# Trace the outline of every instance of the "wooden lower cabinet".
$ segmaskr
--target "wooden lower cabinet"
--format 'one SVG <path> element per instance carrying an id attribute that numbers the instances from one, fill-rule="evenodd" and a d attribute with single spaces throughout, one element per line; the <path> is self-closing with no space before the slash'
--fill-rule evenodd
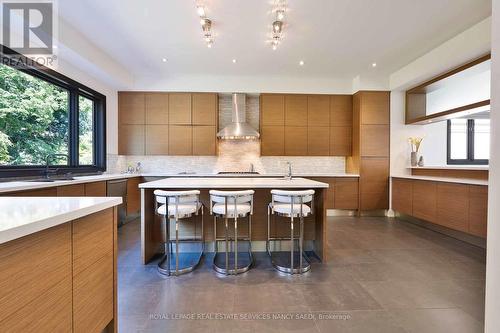
<path id="1" fill-rule="evenodd" d="M 421 180 L 415 180 L 403 178 L 392 178 L 392 207 L 395 211 L 409 215 L 451 229 L 456 230 L 476 236 L 485 238 L 487 233 L 488 186 L 482 185 L 472 185 L 456 183 L 440 182 Z"/>
<path id="2" fill-rule="evenodd" d="M 117 331 L 116 322 L 116 208 L 110 208 L 103 211 L 5 243 L 0 245 L 0 332 L 88 332 Z"/>
<path id="3" fill-rule="evenodd" d="M 106 197 L 107 195 L 107 183 L 104 181 L 99 182 L 85 183 L 85 196 L 94 197 Z"/>
<path id="4" fill-rule="evenodd" d="M 355 210 L 359 208 L 359 182 L 358 178 L 335 178 L 334 193 L 335 191 L 334 200 L 334 209 L 340 209 Z"/>
<path id="5" fill-rule="evenodd" d="M 138 187 L 141 182 L 141 177 L 135 177 L 127 179 L 127 215 L 139 213 L 141 208 L 141 196 L 139 187 Z"/>
<path id="6" fill-rule="evenodd" d="M 389 159 L 384 157 L 380 158 L 362 157 L 360 161 L 360 172 L 361 176 L 360 181 L 360 210 L 374 210 L 389 209 Z"/>
<path id="7" fill-rule="evenodd" d="M 70 185 L 58 186 L 57 189 L 57 196 L 60 197 L 81 197 L 85 196 L 85 184 L 76 184 L 74 185 Z"/>

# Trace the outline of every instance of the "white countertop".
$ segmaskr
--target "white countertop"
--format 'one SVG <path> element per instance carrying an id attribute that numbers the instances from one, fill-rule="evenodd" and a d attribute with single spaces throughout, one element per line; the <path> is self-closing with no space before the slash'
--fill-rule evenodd
<path id="1" fill-rule="evenodd" d="M 236 177 L 240 178 L 257 177 L 284 177 L 284 173 L 271 173 L 263 174 L 265 173 L 255 174 L 229 174 L 199 173 L 189 173 L 185 174 L 181 173 L 172 173 L 152 172 L 147 173 L 142 173 L 141 176 L 146 177 L 208 177 Z M 325 177 L 334 177 L 359 178 L 359 174 L 333 173 L 319 173 L 315 174 L 311 173 L 294 173 L 293 176 L 298 177 L 318 178 Z"/>
<path id="2" fill-rule="evenodd" d="M 111 207 L 118 205 L 122 203 L 122 197 L 39 197 L 35 198 L 31 197 L 0 197 L 0 244 L 22 237 L 68 222 Z"/>
<path id="3" fill-rule="evenodd" d="M 489 181 L 480 179 L 460 178 L 443 177 L 429 176 L 407 175 L 391 175 L 392 178 L 402 178 L 419 180 L 434 181 L 441 182 L 456 183 L 463 184 L 478 185 L 482 185 L 487 186 Z"/>
<path id="4" fill-rule="evenodd" d="M 252 189 L 259 188 L 275 188 L 279 189 L 294 188 L 329 188 L 328 184 L 308 179 L 298 177 L 291 180 L 288 180 L 282 177 L 280 178 L 254 178 L 244 177 L 222 178 L 211 177 L 207 178 L 183 177 L 185 178 L 169 178 L 143 183 L 138 186 L 141 188 L 147 188 L 151 189 L 162 188 L 167 188 L 178 189 L 182 188 L 191 189 L 214 188 L 237 188 L 241 189 L 246 188 Z"/>
<path id="5" fill-rule="evenodd" d="M 442 165 L 438 166 L 425 166 L 421 167 L 417 166 L 413 167 L 409 167 L 409 169 L 437 169 L 442 170 L 440 169 L 455 170 L 482 170 L 487 171 L 489 170 L 489 166 L 485 165 Z"/>

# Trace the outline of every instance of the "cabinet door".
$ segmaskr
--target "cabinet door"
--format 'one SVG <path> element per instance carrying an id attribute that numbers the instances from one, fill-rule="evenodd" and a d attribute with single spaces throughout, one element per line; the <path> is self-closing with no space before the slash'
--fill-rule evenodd
<path id="1" fill-rule="evenodd" d="M 330 156 L 330 127 L 308 127 L 308 156 Z"/>
<path id="2" fill-rule="evenodd" d="M 330 98 L 330 126 L 352 127 L 353 119 L 353 107 L 352 102 L 353 98 L 352 95 L 332 95 Z"/>
<path id="3" fill-rule="evenodd" d="M 413 195 L 412 208 L 413 212 L 413 216 L 431 222 L 435 223 L 437 216 L 437 186 L 436 182 L 415 180 L 412 185 L 413 187 L 412 191 Z"/>
<path id="4" fill-rule="evenodd" d="M 307 126 L 307 95 L 285 95 L 285 126 Z"/>
<path id="5" fill-rule="evenodd" d="M 145 155 L 168 155 L 168 135 L 169 125 L 145 125 Z"/>
<path id="6" fill-rule="evenodd" d="M 174 125 L 189 125 L 192 123 L 191 100 L 191 93 L 169 93 L 169 124 Z"/>
<path id="7" fill-rule="evenodd" d="M 168 150 L 170 155 L 192 155 L 192 126 L 177 126 L 169 125 L 169 148 Z"/>
<path id="8" fill-rule="evenodd" d="M 260 96 L 261 109 L 260 107 L 261 117 L 261 127 L 274 126 L 284 126 L 284 120 L 285 100 L 284 95 L 276 94 L 264 94 Z"/>
<path id="9" fill-rule="evenodd" d="M 330 156 L 352 156 L 352 126 L 345 127 L 330 127 Z"/>
<path id="10" fill-rule="evenodd" d="M 261 133 L 261 155 L 266 156 L 284 156 L 284 126 L 263 126 Z"/>
<path id="11" fill-rule="evenodd" d="M 485 238 L 487 235 L 487 224 L 488 202 L 488 186 L 469 185 L 469 233 L 477 236 Z"/>
<path id="12" fill-rule="evenodd" d="M 389 125 L 361 125 L 361 156 L 384 157 L 389 157 L 389 131 Z"/>
<path id="13" fill-rule="evenodd" d="M 313 127 L 330 127 L 330 95 L 308 95 L 308 126 Z"/>
<path id="14" fill-rule="evenodd" d="M 325 204 L 323 208 L 326 209 L 334 209 L 335 183 L 335 178 L 328 177 L 310 178 L 308 176 L 308 179 L 324 183 L 326 183 L 329 185 L 328 189 L 323 189 L 325 194 Z"/>
<path id="15" fill-rule="evenodd" d="M 392 178 L 392 209 L 401 213 L 409 215 L 412 215 L 413 211 L 413 189 L 412 180 L 406 179 L 402 179 Z"/>
<path id="16" fill-rule="evenodd" d="M 217 105 L 217 94 L 211 93 L 193 93 L 192 96 L 192 109 L 193 125 L 210 125 L 215 126 L 217 123 L 217 112 L 218 108 Z"/>
<path id="17" fill-rule="evenodd" d="M 290 156 L 307 156 L 307 139 L 308 127 L 285 126 L 285 155 Z"/>
<path id="18" fill-rule="evenodd" d="M 153 92 L 145 94 L 145 123 L 155 125 L 163 125 L 168 124 L 168 93 Z"/>
<path id="19" fill-rule="evenodd" d="M 389 125 L 390 113 L 390 92 L 365 91 L 361 93 L 361 124 L 368 125 L 373 125 L 377 124 L 382 125 Z"/>
<path id="20" fill-rule="evenodd" d="M 99 182 L 85 183 L 85 196 L 92 197 L 103 197 L 107 196 L 107 185 L 105 181 L 104 181 Z"/>
<path id="21" fill-rule="evenodd" d="M 69 185 L 59 186 L 57 188 L 57 196 L 60 197 L 81 197 L 85 196 L 85 185 L 83 184 L 77 184 L 73 185 Z"/>
<path id="22" fill-rule="evenodd" d="M 358 209 L 359 205 L 359 185 L 358 178 L 348 178 L 335 178 L 334 191 L 334 209 Z"/>
<path id="23" fill-rule="evenodd" d="M 449 228 L 465 232 L 468 232 L 469 201 L 468 200 L 468 185 L 460 184 L 444 183 L 440 182 L 437 186 L 437 218 L 435 223 L 442 225 Z"/>
<path id="24" fill-rule="evenodd" d="M 216 126 L 193 126 L 193 155 L 212 156 L 216 155 Z"/>
<path id="25" fill-rule="evenodd" d="M 140 124 L 144 124 L 145 120 L 145 94 L 136 92 L 119 92 L 118 95 L 119 124 L 133 124 L 137 125 Z"/>
<path id="26" fill-rule="evenodd" d="M 134 214 L 140 212 L 141 204 L 141 199 L 139 185 L 142 181 L 141 177 L 136 177 L 127 179 L 127 215 Z"/>
<path id="27" fill-rule="evenodd" d="M 144 155 L 145 149 L 145 130 L 144 125 L 119 125 L 119 155 Z"/>
<path id="28" fill-rule="evenodd" d="M 386 158 L 361 158 L 361 163 L 360 195 L 361 209 L 365 210 L 389 209 L 389 199 L 388 201 L 389 193 L 389 160 Z"/>

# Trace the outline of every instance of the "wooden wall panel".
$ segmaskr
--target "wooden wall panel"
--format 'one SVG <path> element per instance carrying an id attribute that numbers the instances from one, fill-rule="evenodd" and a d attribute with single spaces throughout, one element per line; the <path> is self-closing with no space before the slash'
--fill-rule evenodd
<path id="1" fill-rule="evenodd" d="M 286 126 L 285 129 L 285 156 L 308 156 L 308 127 Z"/>
<path id="2" fill-rule="evenodd" d="M 330 156 L 351 156 L 352 152 L 352 126 L 347 126 L 345 127 L 330 127 Z"/>
<path id="3" fill-rule="evenodd" d="M 347 209 L 351 210 L 359 208 L 359 185 L 358 178 L 349 178 L 339 177 L 335 178 L 334 189 L 334 209 Z"/>
<path id="4" fill-rule="evenodd" d="M 156 125 L 164 125 L 168 124 L 168 106 L 169 102 L 168 97 L 168 93 L 156 92 L 151 93 L 145 93 L 145 124 Z"/>
<path id="5" fill-rule="evenodd" d="M 412 215 L 413 213 L 413 181 L 408 179 L 404 179 L 392 178 L 392 209 L 398 212 L 405 214 Z"/>
<path id="6" fill-rule="evenodd" d="M 461 184 L 444 183 L 440 182 L 437 185 L 437 218 L 434 222 L 449 228 L 464 232 L 468 232 L 468 222 L 469 210 L 468 193 L 469 189 L 467 185 Z"/>
<path id="7" fill-rule="evenodd" d="M 330 127 L 308 127 L 308 131 L 307 142 L 308 147 L 307 151 L 309 156 L 330 156 Z"/>
<path id="8" fill-rule="evenodd" d="M 191 93 L 169 93 L 169 124 L 174 125 L 191 125 L 192 121 L 191 104 Z"/>
<path id="9" fill-rule="evenodd" d="M 307 125 L 310 127 L 330 127 L 330 95 L 309 95 L 307 98 L 307 104 L 308 120 Z"/>
<path id="10" fill-rule="evenodd" d="M 192 126 L 185 126 L 169 125 L 169 146 L 168 150 L 170 155 L 192 155 Z"/>
<path id="11" fill-rule="evenodd" d="M 124 125 L 137 125 L 145 123 L 145 94 L 140 92 L 118 92 L 118 109 L 120 110 L 119 115 L 119 124 Z"/>
<path id="12" fill-rule="evenodd" d="M 469 185 L 469 203 L 468 232 L 473 235 L 481 237 L 486 238 L 487 234 L 488 203 L 488 186 Z"/>
<path id="13" fill-rule="evenodd" d="M 144 125 L 119 125 L 119 144 L 118 151 L 120 155 L 144 155 L 145 151 L 145 130 Z"/>
<path id="14" fill-rule="evenodd" d="M 285 99 L 284 95 L 276 94 L 262 94 L 260 97 L 260 113 L 261 127 L 274 126 L 283 126 L 285 123 Z"/>
<path id="15" fill-rule="evenodd" d="M 85 195 L 85 185 L 83 184 L 77 184 L 73 185 L 69 185 L 59 186 L 57 188 L 57 196 L 60 197 L 84 197 Z"/>
<path id="16" fill-rule="evenodd" d="M 198 155 L 205 156 L 216 155 L 216 126 L 193 126 L 193 155 Z"/>
<path id="17" fill-rule="evenodd" d="M 213 93 L 193 93 L 192 96 L 192 121 L 193 125 L 209 125 L 214 126 L 217 124 L 218 112 L 218 98 L 217 94 Z"/>
<path id="18" fill-rule="evenodd" d="M 307 95 L 285 95 L 285 126 L 295 126 L 293 127 L 302 126 L 306 126 L 308 117 L 307 105 Z"/>
<path id="19" fill-rule="evenodd" d="M 436 182 L 424 181 L 420 181 L 416 180 L 418 181 L 413 181 L 413 216 L 431 222 L 435 222 L 437 218 L 437 186 Z"/>
<path id="20" fill-rule="evenodd" d="M 283 156 L 285 152 L 284 150 L 285 144 L 284 126 L 262 126 L 261 129 L 261 155 L 266 156 Z"/>
<path id="21" fill-rule="evenodd" d="M 335 127 L 335 126 L 346 127 L 352 127 L 353 117 L 353 95 L 332 95 L 330 98 L 330 126 Z"/>
<path id="22" fill-rule="evenodd" d="M 169 125 L 145 125 L 145 155 L 168 155 L 169 151 L 168 141 L 169 137 L 168 135 L 169 131 Z"/>

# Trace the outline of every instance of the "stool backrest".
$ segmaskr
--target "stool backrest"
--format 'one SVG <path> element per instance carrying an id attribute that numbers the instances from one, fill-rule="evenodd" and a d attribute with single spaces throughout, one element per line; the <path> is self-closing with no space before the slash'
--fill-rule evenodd
<path id="1" fill-rule="evenodd" d="M 165 211 L 168 215 L 168 206 L 177 206 L 180 204 L 195 204 L 199 206 L 200 202 L 199 198 L 200 192 L 199 190 L 179 191 L 174 191 L 154 190 L 155 200 L 155 213 L 157 213 L 160 204 L 162 205 L 166 204 L 167 206 Z M 176 214 L 179 212 L 178 207 L 176 207 L 175 210 Z"/>
<path id="2" fill-rule="evenodd" d="M 209 190 L 210 198 L 210 213 L 212 214 L 213 203 L 221 203 L 227 205 L 234 205 L 250 203 L 251 207 L 251 214 L 253 214 L 253 196 L 255 192 L 254 190 L 231 191 Z"/>
<path id="3" fill-rule="evenodd" d="M 316 191 L 312 190 L 302 190 L 298 191 L 280 190 L 271 190 L 272 198 L 273 202 L 286 203 L 298 203 L 296 204 L 304 203 L 308 203 L 313 201 L 313 197 Z"/>

